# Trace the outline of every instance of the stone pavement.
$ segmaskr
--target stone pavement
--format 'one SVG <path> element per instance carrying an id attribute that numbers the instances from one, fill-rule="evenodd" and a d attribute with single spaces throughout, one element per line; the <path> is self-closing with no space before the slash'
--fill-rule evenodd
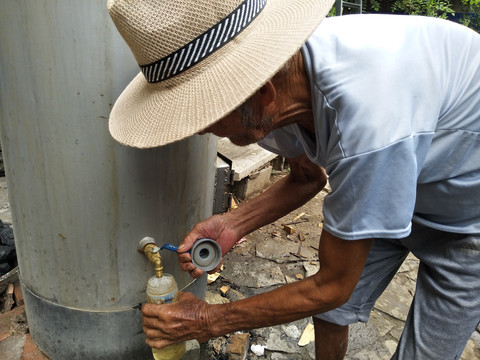
<path id="1" fill-rule="evenodd" d="M 393 354 L 401 334 L 411 300 L 414 294 L 416 273 L 418 268 L 418 260 L 410 254 L 392 282 L 377 302 L 368 324 L 359 323 L 350 327 L 349 344 L 346 360 L 388 360 Z M 252 240 L 248 239 L 245 243 L 236 248 L 226 259 L 224 269 L 214 283 L 208 285 L 207 301 L 214 303 L 223 303 L 228 301 L 241 299 L 245 293 L 249 296 L 268 290 L 292 280 L 291 271 L 303 274 L 297 278 L 309 275 L 316 268 L 310 260 L 290 263 L 283 268 L 278 264 L 267 259 L 264 253 L 253 260 L 244 257 L 242 253 Z M 299 346 L 299 340 L 308 324 L 312 324 L 311 319 L 304 319 L 287 324 L 250 331 L 249 344 L 264 346 L 264 356 L 256 356 L 249 347 L 245 345 L 244 354 L 232 359 L 257 359 L 286 360 L 315 359 L 313 342 Z M 225 359 L 226 347 L 235 335 L 209 340 L 208 346 L 204 346 L 204 359 Z M 477 329 L 467 346 L 460 360 L 480 360 L 480 334 Z M 227 289 L 223 286 L 230 287 L 224 296 L 223 292 Z"/>
<path id="2" fill-rule="evenodd" d="M 237 300 L 273 289 L 283 284 L 296 281 L 311 275 L 319 269 L 317 252 L 319 235 L 321 231 L 322 216 L 317 213 L 326 192 L 322 193 L 294 213 L 290 214 L 273 224 L 264 227 L 247 236 L 245 241 L 235 246 L 225 258 L 223 270 L 216 274 L 217 278 L 210 276 L 211 283 L 207 287 L 207 302 L 220 303 Z M 350 326 L 347 360 L 381 360 L 390 359 L 396 349 L 415 289 L 416 278 L 419 262 L 413 255 L 409 255 L 393 280 L 376 304 L 367 324 L 360 323 Z M 202 352 L 201 359 L 248 359 L 293 360 L 315 359 L 313 337 L 305 336 L 312 327 L 311 318 L 277 326 L 254 330 L 244 334 L 234 334 L 214 339 L 201 346 Z M 480 360 L 480 328 L 476 329 L 460 360 Z M 296 222 L 293 234 L 287 235 L 282 224 Z M 263 350 L 263 355 L 256 355 L 251 349 L 256 349 Z M 299 217 L 304 222 L 292 221 Z M 231 343 L 236 344 L 232 353 Z"/>

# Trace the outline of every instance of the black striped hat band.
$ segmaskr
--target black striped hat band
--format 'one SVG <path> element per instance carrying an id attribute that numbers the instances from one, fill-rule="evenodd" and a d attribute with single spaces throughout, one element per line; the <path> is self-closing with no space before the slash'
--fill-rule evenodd
<path id="1" fill-rule="evenodd" d="M 139 66 L 148 83 L 157 83 L 168 79 L 183 72 L 192 67 L 229 42 L 244 30 L 257 16 L 262 11 L 266 4 L 267 0 L 245 0 L 233 11 L 221 21 L 176 51 L 153 63 Z"/>

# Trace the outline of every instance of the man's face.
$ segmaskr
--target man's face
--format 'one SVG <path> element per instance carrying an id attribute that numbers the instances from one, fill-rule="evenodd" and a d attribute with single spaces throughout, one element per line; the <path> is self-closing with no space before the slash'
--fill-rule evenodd
<path id="1" fill-rule="evenodd" d="M 262 140 L 272 129 L 273 119 L 269 116 L 262 116 L 259 111 L 255 112 L 255 107 L 252 100 L 248 100 L 244 104 L 225 117 L 199 133 L 200 134 L 211 133 L 220 137 L 227 137 L 234 144 L 240 146 L 245 146 Z"/>

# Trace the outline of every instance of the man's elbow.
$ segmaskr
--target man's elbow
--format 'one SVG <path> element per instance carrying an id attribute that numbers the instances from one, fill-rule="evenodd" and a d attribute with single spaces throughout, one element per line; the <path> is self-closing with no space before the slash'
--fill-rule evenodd
<path id="1" fill-rule="evenodd" d="M 348 302 L 354 290 L 354 285 L 353 287 L 344 283 L 345 282 L 337 280 L 333 280 L 327 283 L 320 284 L 317 282 L 318 286 L 317 287 L 318 295 L 322 300 L 323 306 L 328 309 L 323 311 L 331 310 L 341 306 L 347 302 Z"/>
<path id="2" fill-rule="evenodd" d="M 329 305 L 330 309 L 334 309 L 339 307 L 343 305 L 348 302 L 351 296 L 352 292 L 353 291 L 349 291 L 342 287 L 339 287 L 335 292 L 328 300 Z"/>

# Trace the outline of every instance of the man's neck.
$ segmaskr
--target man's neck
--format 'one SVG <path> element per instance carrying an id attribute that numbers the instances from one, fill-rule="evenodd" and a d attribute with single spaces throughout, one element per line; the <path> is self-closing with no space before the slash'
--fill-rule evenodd
<path id="1" fill-rule="evenodd" d="M 311 97 L 310 84 L 309 79 L 304 67 L 303 57 L 300 51 L 295 56 L 294 60 L 296 63 L 293 69 L 298 70 L 290 76 L 287 86 L 284 81 L 277 84 L 277 97 L 275 104 L 277 111 L 275 128 L 281 127 L 295 123 L 302 126 L 313 134 L 315 133 Z"/>

